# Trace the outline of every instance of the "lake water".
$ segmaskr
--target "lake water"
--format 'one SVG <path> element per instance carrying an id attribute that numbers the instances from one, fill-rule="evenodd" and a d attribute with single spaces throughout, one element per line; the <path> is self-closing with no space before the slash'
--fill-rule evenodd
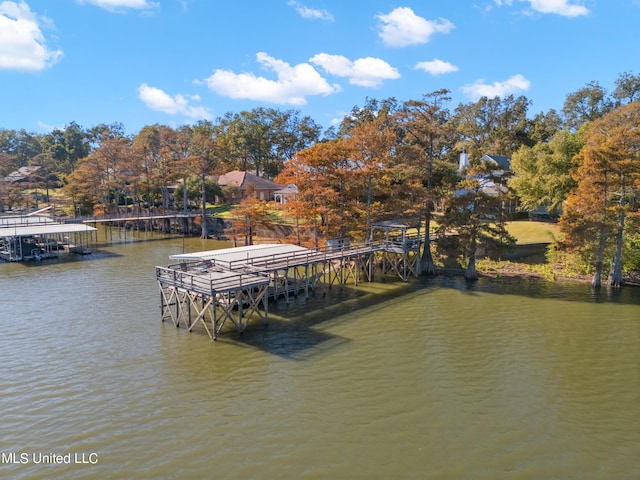
<path id="1" fill-rule="evenodd" d="M 457 278 L 415 279 L 406 284 L 392 280 L 318 293 L 308 300 L 281 301 L 270 308 L 268 328 L 256 319 L 242 336 L 231 330 L 214 343 L 203 331 L 189 333 L 160 320 L 160 296 L 153 267 L 169 264 L 169 254 L 215 248 L 219 243 L 177 238 L 139 242 L 130 236 L 80 260 L 21 264 L 0 264 L 1 332 L 0 337 L 0 477 L 22 479 L 79 478 L 371 479 L 410 478 L 632 479 L 640 477 L 640 288 L 594 292 L 586 284 L 507 279 L 482 279 L 471 286 Z"/>

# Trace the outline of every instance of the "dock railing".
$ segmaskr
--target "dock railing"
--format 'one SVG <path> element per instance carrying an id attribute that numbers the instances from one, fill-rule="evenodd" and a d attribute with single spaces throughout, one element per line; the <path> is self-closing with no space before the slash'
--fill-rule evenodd
<path id="1" fill-rule="evenodd" d="M 219 272 L 215 275 L 206 275 L 207 270 L 195 268 L 185 271 L 175 266 L 168 267 L 156 267 L 156 276 L 158 281 L 162 284 L 200 293 L 208 295 L 213 295 L 235 289 L 246 289 L 269 283 L 269 275 L 259 272 Z"/>

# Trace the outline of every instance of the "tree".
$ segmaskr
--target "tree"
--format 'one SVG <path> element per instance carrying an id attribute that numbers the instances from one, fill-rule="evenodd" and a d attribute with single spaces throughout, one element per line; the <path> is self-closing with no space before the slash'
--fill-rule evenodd
<path id="1" fill-rule="evenodd" d="M 330 141 L 318 143 L 300 152 L 285 166 L 285 170 L 276 178 L 279 183 L 288 184 L 294 183 L 298 188 L 298 200 L 300 207 L 299 211 L 306 210 L 309 214 L 296 217 L 301 219 L 305 218 L 310 221 L 309 227 L 313 229 L 314 235 L 314 246 L 317 247 L 319 243 L 318 237 L 321 232 L 327 238 L 343 237 L 357 229 L 353 212 L 355 200 L 349 196 L 348 186 L 353 179 L 355 164 L 349 160 L 348 151 L 344 139 L 336 139 Z"/>
<path id="2" fill-rule="evenodd" d="M 4 169 L 8 173 L 21 167 L 29 165 L 33 158 L 42 153 L 42 146 L 39 137 L 22 129 L 18 131 L 2 129 L 0 132 L 0 152 L 2 160 L 5 162 Z"/>
<path id="3" fill-rule="evenodd" d="M 207 188 L 207 174 L 211 173 L 215 168 L 217 163 L 217 159 L 216 155 L 217 145 L 214 135 L 215 130 L 213 124 L 209 121 L 199 121 L 192 129 L 193 133 L 191 148 L 189 152 L 191 160 L 193 159 L 196 170 L 200 175 L 201 183 L 202 215 L 202 229 L 201 238 L 208 238 L 208 230 L 206 218 Z"/>
<path id="4" fill-rule="evenodd" d="M 185 193 L 189 204 L 197 205 L 201 202 L 202 196 L 202 183 L 199 175 L 190 175 L 186 181 L 186 191 L 184 187 L 184 183 L 179 184 L 176 189 L 175 192 L 176 197 L 184 197 Z M 205 181 L 205 195 L 207 203 L 215 203 L 216 197 L 222 197 L 223 193 L 221 187 L 211 179 L 207 178 Z"/>
<path id="5" fill-rule="evenodd" d="M 90 138 L 90 134 L 86 132 L 76 122 L 72 122 L 62 129 L 54 128 L 51 133 L 44 135 L 42 141 L 43 151 L 49 154 L 55 160 L 57 171 L 68 176 L 76 167 L 77 161 L 81 158 L 88 156 L 91 151 Z"/>
<path id="6" fill-rule="evenodd" d="M 634 102 L 640 100 L 640 75 L 634 75 L 629 72 L 623 72 L 615 82 L 616 87 L 612 95 L 618 106 Z"/>
<path id="7" fill-rule="evenodd" d="M 552 109 L 545 113 L 541 112 L 535 115 L 534 118 L 530 121 L 529 134 L 530 141 L 525 145 L 530 146 L 534 146 L 539 143 L 545 142 L 549 142 L 554 135 L 561 130 L 562 124 L 562 119 L 556 110 Z"/>
<path id="8" fill-rule="evenodd" d="M 448 197 L 447 206 L 437 229 L 437 250 L 445 256 L 454 257 L 460 255 L 468 261 L 464 275 L 467 280 L 476 280 L 478 276 L 476 269 L 476 258 L 481 247 L 486 252 L 498 251 L 512 245 L 515 241 L 508 233 L 505 226 L 505 218 L 503 206 L 507 191 L 499 184 L 488 162 L 473 165 L 464 171 L 459 181 L 459 188 Z"/>
<path id="9" fill-rule="evenodd" d="M 555 134 L 548 143 L 539 143 L 532 147 L 523 146 L 513 155 L 510 165 L 510 169 L 513 175 L 508 181 L 509 186 L 516 192 L 522 206 L 531 210 L 541 207 L 547 208 L 551 214 L 559 213 L 563 203 L 576 184 L 572 176 L 573 158 L 580 150 L 583 144 L 581 132 L 571 133 L 566 129 Z"/>
<path id="10" fill-rule="evenodd" d="M 122 201 L 126 202 L 129 180 L 135 173 L 131 164 L 131 144 L 130 139 L 123 137 L 105 137 L 101 142 L 99 147 L 94 150 L 90 156 L 93 160 L 92 164 L 96 167 L 95 173 L 97 177 L 101 179 L 101 192 L 102 202 L 106 207 L 112 200 L 114 211 L 117 217 L 120 215 L 119 205 Z"/>
<path id="11" fill-rule="evenodd" d="M 440 197 L 442 193 L 436 186 L 442 186 L 442 181 L 435 185 L 434 162 L 443 158 L 450 146 L 450 137 L 447 127 L 450 115 L 442 105 L 450 100 L 449 90 L 444 89 L 424 95 L 422 100 L 405 102 L 401 111 L 396 114 L 396 119 L 401 130 L 406 133 L 406 144 L 417 149 L 417 155 L 403 155 L 407 161 L 402 167 L 412 167 L 423 185 L 414 184 L 410 190 L 419 197 L 419 201 L 423 206 L 423 216 L 425 220 L 425 231 L 424 246 L 421 258 L 421 272 L 428 275 L 435 275 L 435 266 L 431 250 L 431 219 L 436 197 Z M 420 192 L 420 186 L 427 190 Z"/>
<path id="12" fill-rule="evenodd" d="M 611 110 L 614 106 L 605 89 L 597 81 L 593 81 L 577 91 L 567 95 L 562 110 L 565 127 L 572 131 L 576 131 L 584 124 L 595 120 L 601 117 Z"/>
<path id="13" fill-rule="evenodd" d="M 626 232 L 626 219 L 628 215 L 637 215 L 640 176 L 640 102 L 634 102 L 618 108 L 592 123 L 585 134 L 585 145 L 579 155 L 579 167 L 575 173 L 576 188 L 569 197 L 566 210 L 561 219 L 560 226 L 565 235 L 564 247 L 576 249 L 585 253 L 592 252 L 595 262 L 595 271 L 592 284 L 598 288 L 601 284 L 601 278 L 603 271 L 607 244 L 613 242 L 613 256 L 609 281 L 611 286 L 621 286 L 623 282 L 622 274 L 624 237 Z"/>
<path id="14" fill-rule="evenodd" d="M 492 154 L 510 156 L 523 145 L 531 145 L 529 134 L 530 123 L 526 117 L 528 107 L 531 103 L 524 95 L 517 98 L 510 95 L 502 99 L 498 97 L 490 98 L 482 97 L 477 102 L 465 105 L 461 104 L 455 109 L 452 121 L 460 138 L 454 149 L 458 151 L 466 151 L 471 158 L 479 158 L 486 154 Z"/>
<path id="15" fill-rule="evenodd" d="M 181 171 L 184 167 L 181 163 L 182 159 L 181 155 L 176 154 L 176 131 L 168 126 L 158 124 L 145 127 L 133 138 L 133 145 L 136 157 L 141 169 L 141 178 L 140 186 L 143 199 L 147 201 L 150 209 L 160 198 L 164 212 L 168 209 L 170 200 L 169 187 L 180 177 Z"/>
<path id="16" fill-rule="evenodd" d="M 272 216 L 267 203 L 259 200 L 253 196 L 241 200 L 240 204 L 234 207 L 231 211 L 231 227 L 230 231 L 235 247 L 237 240 L 237 235 L 244 236 L 244 245 L 253 245 L 253 238 L 259 225 L 267 227 L 272 225 Z"/>
<path id="17" fill-rule="evenodd" d="M 394 159 L 394 151 L 397 144 L 397 138 L 392 119 L 387 110 L 382 109 L 375 117 L 354 126 L 344 140 L 344 145 L 352 174 L 352 180 L 346 185 L 348 201 L 343 204 L 352 206 L 351 216 L 355 221 L 357 232 L 370 232 L 372 223 L 389 215 L 398 216 L 397 210 L 389 210 L 390 186 L 390 175 Z M 357 237 L 354 231 L 349 233 Z"/>

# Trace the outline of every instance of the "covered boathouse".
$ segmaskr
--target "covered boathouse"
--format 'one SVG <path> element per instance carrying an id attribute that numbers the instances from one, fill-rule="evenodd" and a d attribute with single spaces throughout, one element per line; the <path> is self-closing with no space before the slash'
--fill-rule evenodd
<path id="1" fill-rule="evenodd" d="M 58 222 L 46 215 L 12 215 L 0 217 L 0 259 L 5 261 L 16 262 L 31 260 L 39 260 L 58 257 L 60 253 L 81 254 L 91 253 L 91 243 L 92 235 L 96 228 L 82 224 Z"/>
<path id="2" fill-rule="evenodd" d="M 336 286 L 340 288 L 349 281 L 357 285 L 362 281 L 372 281 L 375 271 L 383 276 L 391 274 L 407 281 L 410 276 L 418 276 L 420 272 L 419 252 L 420 248 L 419 235 L 408 235 L 406 226 L 393 224 L 377 224 L 374 228 L 384 231 L 384 238 L 358 243 L 347 241 L 331 242 L 325 248 L 313 249 L 287 244 L 267 244 L 172 255 L 173 265 L 155 267 L 160 292 L 162 321 L 169 320 L 178 328 L 182 323 L 190 332 L 197 325 L 202 325 L 212 340 L 217 338 L 225 323 L 232 323 L 240 333 L 254 317 L 267 324 L 269 299 L 286 298 L 302 294 L 306 296 L 320 283 L 329 288 Z"/>

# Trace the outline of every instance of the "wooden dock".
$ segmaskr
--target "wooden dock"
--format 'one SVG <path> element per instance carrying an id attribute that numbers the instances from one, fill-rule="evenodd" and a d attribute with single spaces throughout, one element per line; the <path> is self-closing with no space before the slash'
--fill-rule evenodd
<path id="1" fill-rule="evenodd" d="M 341 288 L 348 282 L 373 281 L 374 273 L 397 276 L 406 282 L 412 276 L 419 276 L 419 236 L 408 236 L 404 230 L 401 237 L 358 243 L 343 242 L 320 249 L 310 249 L 294 245 L 282 244 L 258 245 L 175 255 L 170 258 L 178 262 L 165 267 L 156 267 L 156 276 L 160 290 L 162 321 L 171 320 L 176 327 L 183 325 L 190 331 L 200 323 L 213 341 L 229 320 L 241 333 L 250 321 L 255 318 L 267 324 L 269 300 L 309 294 L 320 282 L 330 289 L 334 286 Z"/>
<path id="2" fill-rule="evenodd" d="M 113 215 L 97 217 L 86 217 L 81 219 L 82 223 L 96 226 L 99 224 L 109 227 L 116 227 L 130 229 L 140 231 L 161 231 L 167 233 L 179 233 L 183 234 L 200 232 L 201 226 L 196 224 L 197 219 L 201 218 L 201 213 L 191 212 L 187 213 L 171 212 L 169 213 L 135 214 L 128 213 L 123 215 Z"/>

